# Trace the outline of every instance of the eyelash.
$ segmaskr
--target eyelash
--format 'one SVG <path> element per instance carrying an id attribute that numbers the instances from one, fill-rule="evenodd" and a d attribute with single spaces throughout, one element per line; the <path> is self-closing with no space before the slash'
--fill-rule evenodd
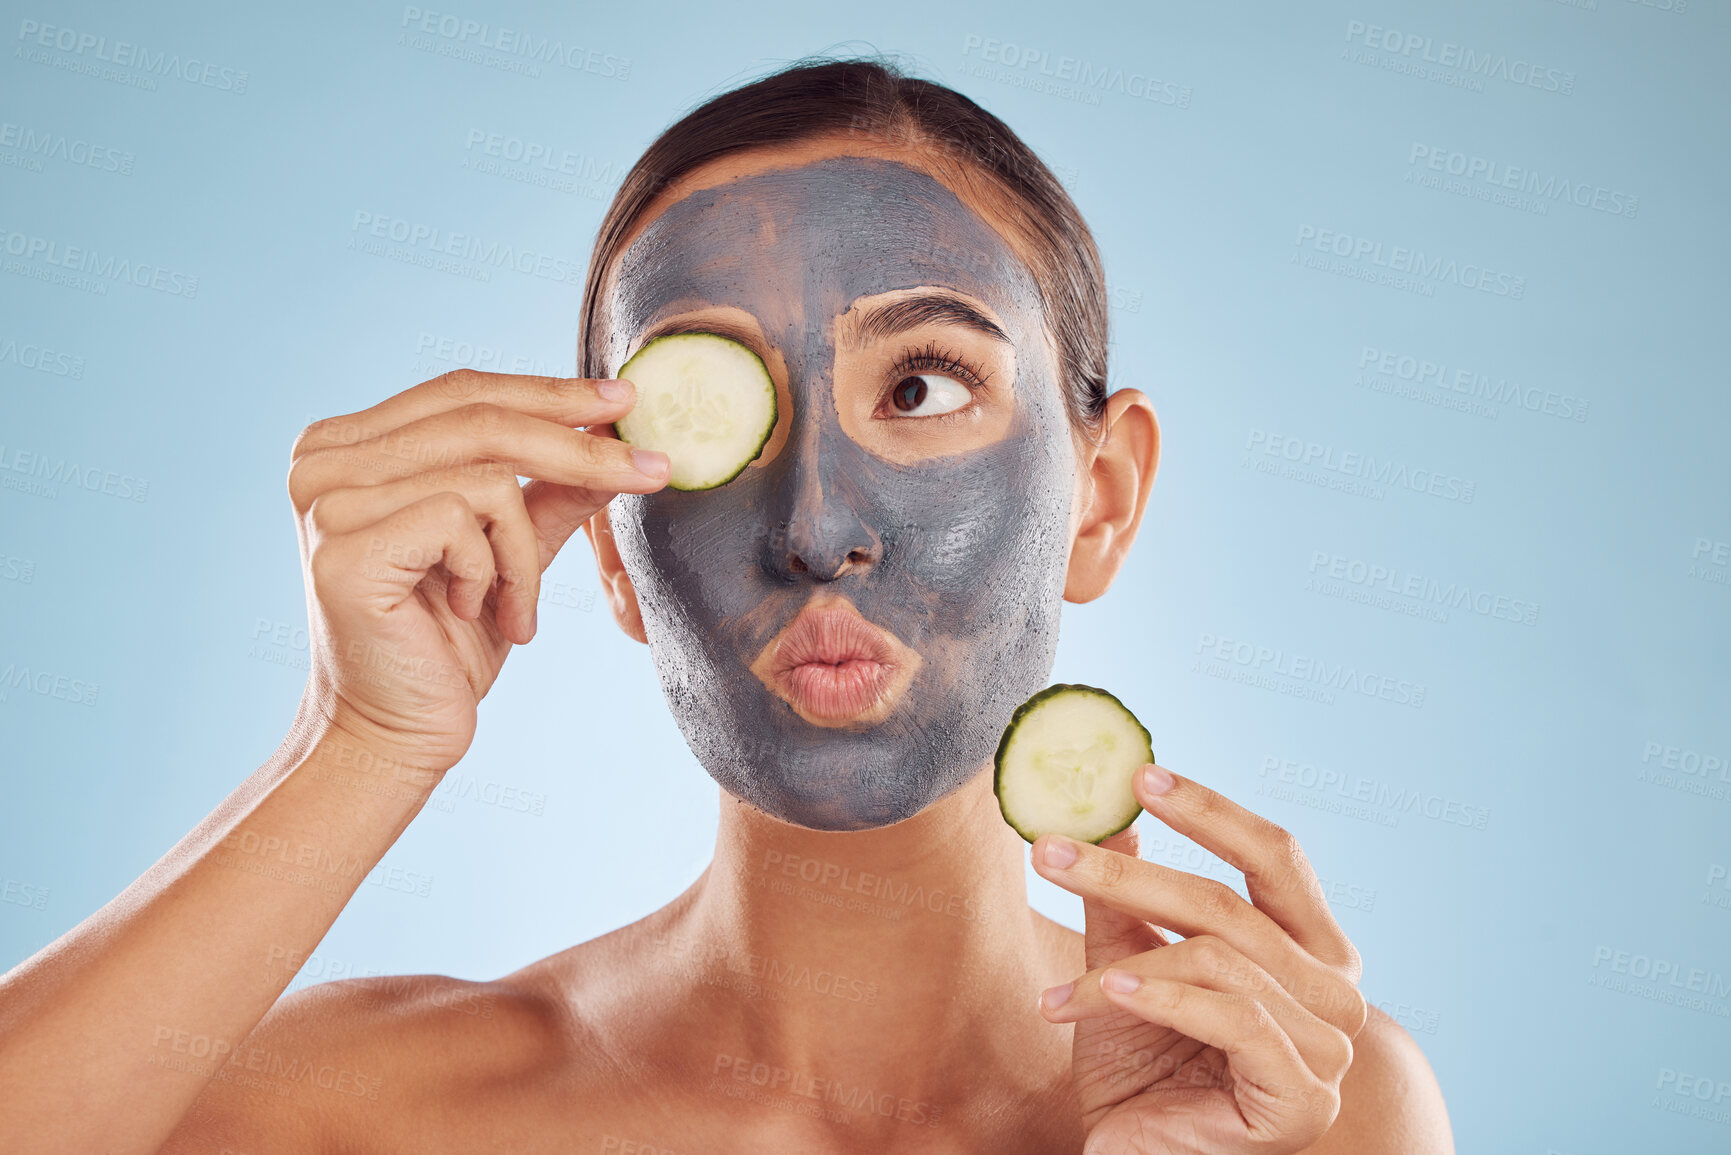
<path id="1" fill-rule="evenodd" d="M 904 351 L 893 364 L 890 371 L 891 385 L 885 395 L 886 402 L 891 394 L 906 377 L 926 372 L 936 372 L 953 378 L 965 386 L 971 394 L 977 394 L 985 388 L 990 375 L 982 373 L 953 350 L 939 348 L 935 342 L 928 342 L 922 350 L 910 348 Z M 956 419 L 970 407 L 963 408 L 921 419 L 938 421 Z"/>
<path id="2" fill-rule="evenodd" d="M 930 341 L 921 349 L 908 348 L 904 350 L 890 368 L 890 384 L 883 397 L 887 402 L 891 393 L 906 377 L 925 372 L 936 372 L 956 379 L 975 396 L 987 388 L 991 374 L 982 372 L 953 350 L 939 347 L 935 341 Z M 687 333 L 711 333 L 714 327 L 694 325 L 688 328 L 681 326 L 657 333 L 656 337 Z M 951 412 L 919 419 L 930 421 L 956 420 L 969 406 Z M 747 344 L 741 337 L 723 334 Z"/>

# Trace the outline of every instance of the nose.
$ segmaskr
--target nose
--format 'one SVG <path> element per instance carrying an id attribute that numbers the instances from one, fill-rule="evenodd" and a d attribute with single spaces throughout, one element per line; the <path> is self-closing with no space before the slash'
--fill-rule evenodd
<path id="1" fill-rule="evenodd" d="M 846 434 L 814 427 L 805 431 L 792 448 L 781 503 L 787 517 L 771 536 L 768 564 L 780 576 L 789 581 L 804 573 L 823 583 L 870 568 L 882 554 L 881 539 L 860 514 L 868 507 L 859 482 L 860 471 L 847 469 L 847 451 L 832 440 Z"/>

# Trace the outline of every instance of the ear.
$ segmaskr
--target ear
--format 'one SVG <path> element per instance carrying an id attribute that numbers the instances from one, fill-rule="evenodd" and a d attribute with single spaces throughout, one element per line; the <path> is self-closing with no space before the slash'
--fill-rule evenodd
<path id="1" fill-rule="evenodd" d="M 641 643 L 648 644 L 635 590 L 623 563 L 611 528 L 608 505 L 603 505 L 582 525 L 595 557 L 601 582 L 616 622 L 626 634 Z"/>
<path id="2" fill-rule="evenodd" d="M 1104 594 L 1124 563 L 1146 507 L 1158 463 L 1160 437 L 1157 417 L 1149 399 L 1137 389 L 1126 388 L 1109 395 L 1104 416 L 1105 441 L 1098 449 L 1084 444 L 1078 466 L 1073 535 L 1064 599 L 1073 603 L 1086 603 Z"/>

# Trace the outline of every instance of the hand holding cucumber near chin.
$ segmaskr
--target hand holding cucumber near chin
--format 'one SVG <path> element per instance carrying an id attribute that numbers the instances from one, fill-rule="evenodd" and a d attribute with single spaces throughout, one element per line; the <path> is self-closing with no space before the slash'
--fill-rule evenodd
<path id="1" fill-rule="evenodd" d="M 1329 911 L 1320 883 L 1290 833 L 1194 781 L 1177 776 L 1154 762 L 1146 729 L 1116 697 L 1096 687 L 1059 683 L 1033 696 L 1014 713 L 998 750 L 995 787 L 1005 819 L 1031 843 L 1035 871 L 1085 900 L 1085 975 L 1041 995 L 1040 1011 L 1050 1022 L 1078 1024 L 1073 1041 L 1074 1072 L 1092 1152 L 1300 1152 L 1326 1133 L 1340 1109 L 1340 1089 L 1369 1010 L 1358 990 L 1361 958 Z M 1219 882 L 1141 860 L 1134 819 L 1145 810 L 1245 874 L 1250 902 Z M 1185 936 L 1173 944 L 1161 926 Z"/>
<path id="2" fill-rule="evenodd" d="M 618 492 L 649 493 L 667 484 L 668 457 L 574 426 L 607 426 L 629 413 L 637 397 L 629 381 L 548 378 L 458 370 L 404 391 L 364 411 L 315 422 L 294 444 L 288 486 L 299 530 L 313 641 L 308 693 L 330 723 L 374 743 L 401 750 L 435 771 L 456 764 L 473 740 L 478 702 L 492 685 L 511 646 L 534 637 L 541 575 L 578 526 Z"/>
<path id="3" fill-rule="evenodd" d="M 1368 1005 L 1357 987 L 1362 968 L 1358 953 L 1330 913 L 1319 882 L 1290 833 L 1205 787 L 1150 763 L 1135 775 L 1135 792 L 1145 810 L 1245 874 L 1249 902 L 1225 884 L 1140 859 L 1134 826 L 1095 845 L 1046 834 L 1032 849 L 1036 872 L 1084 899 L 1086 974 L 1041 996 L 1040 1011 L 1050 1022 L 1076 1022 L 1072 1057 L 1091 1150 L 1106 1152 L 1300 1152 L 1325 1134 L 1340 1110 L 1342 1082 L 1353 1062 L 1353 1042 L 1367 1022 Z M 1172 943 L 1161 926 L 1185 936 Z"/>

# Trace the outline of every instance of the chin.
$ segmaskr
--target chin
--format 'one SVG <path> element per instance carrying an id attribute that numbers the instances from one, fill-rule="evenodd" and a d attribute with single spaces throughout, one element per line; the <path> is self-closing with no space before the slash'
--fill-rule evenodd
<path id="1" fill-rule="evenodd" d="M 907 820 L 969 781 L 996 749 L 999 733 L 977 724 L 950 729 L 944 737 L 896 735 L 893 725 L 860 732 L 813 729 L 801 723 L 787 734 L 754 743 L 735 728 L 705 724 L 702 715 L 682 714 L 679 723 L 698 761 L 726 792 L 776 819 L 808 829 L 837 832 L 876 829 Z"/>

